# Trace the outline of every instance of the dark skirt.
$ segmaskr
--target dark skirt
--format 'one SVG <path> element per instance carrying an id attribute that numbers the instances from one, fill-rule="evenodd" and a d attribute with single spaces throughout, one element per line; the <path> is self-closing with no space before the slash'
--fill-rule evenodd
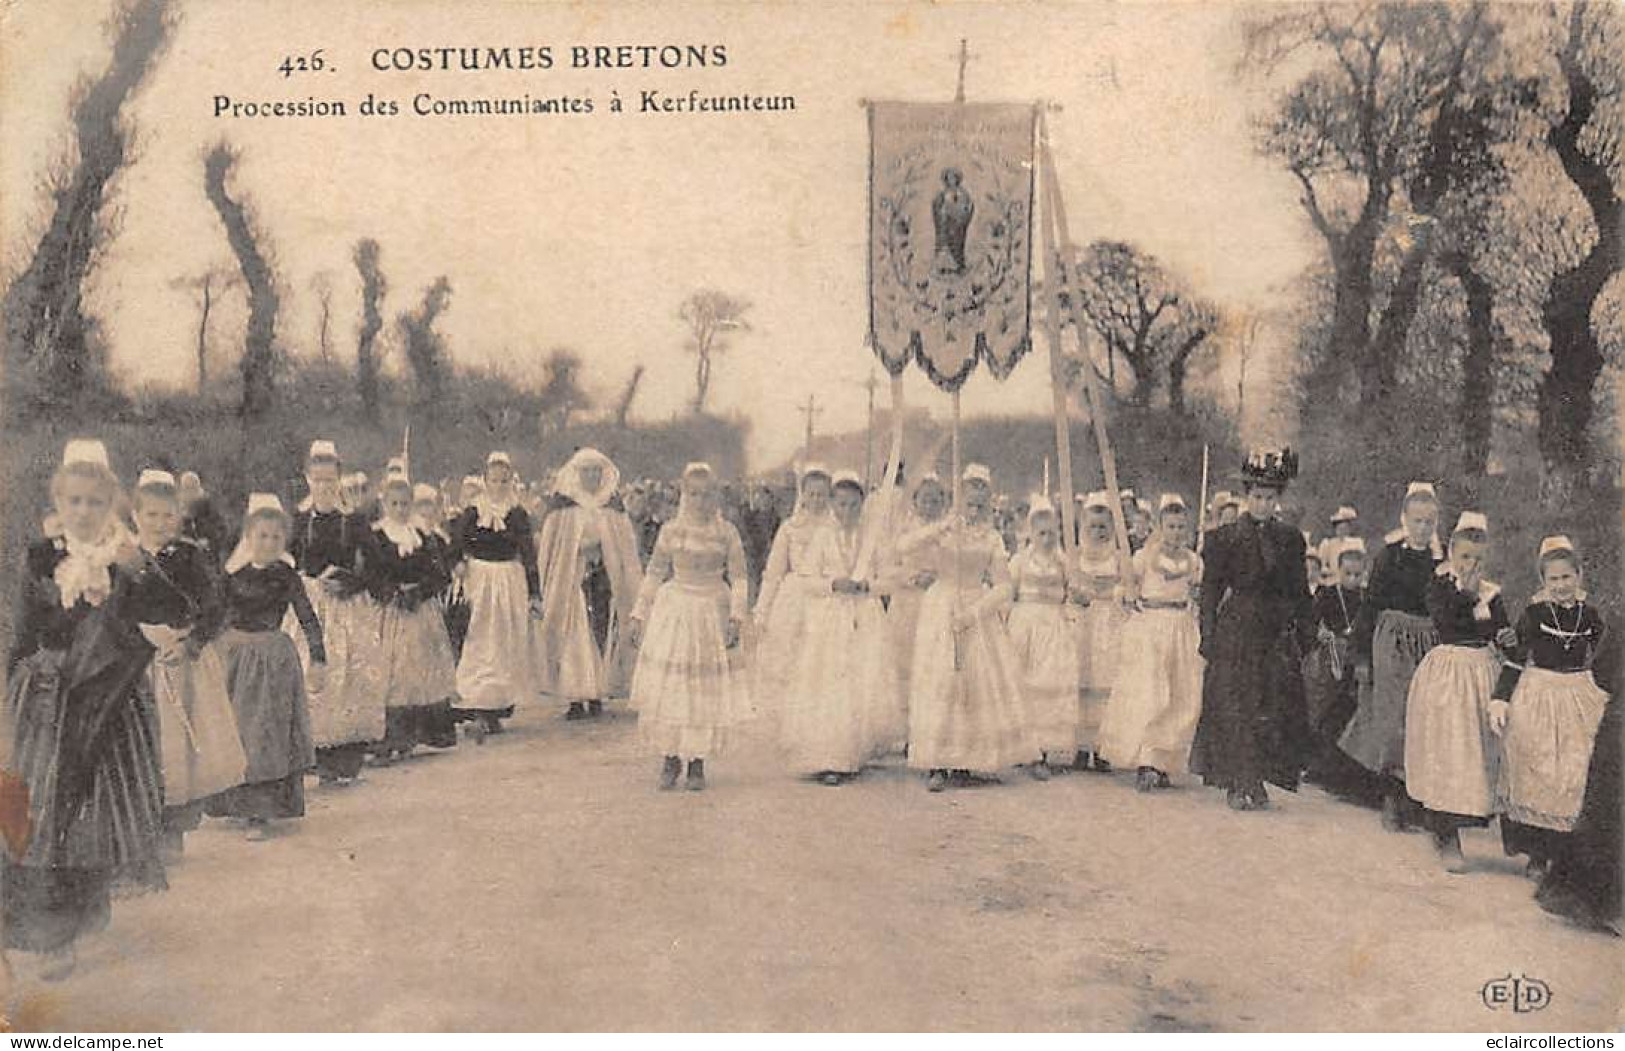
<path id="1" fill-rule="evenodd" d="M 209 816 L 255 820 L 277 820 L 303 817 L 305 810 L 303 771 L 297 771 L 275 780 L 245 784 L 228 790 L 213 797 L 207 803 L 206 810 Z"/>
<path id="2" fill-rule="evenodd" d="M 11 768 L 28 786 L 31 835 L 22 859 L 5 866 L 6 945 L 32 951 L 55 951 L 106 924 L 114 885 L 153 891 L 166 886 L 159 854 L 163 811 L 156 714 L 142 674 L 151 653 L 129 653 L 108 664 L 108 671 L 82 689 L 66 690 L 62 652 L 42 651 L 24 660 L 12 673 L 6 697 Z M 89 741 L 70 740 L 80 725 L 69 716 L 97 708 L 107 713 Z M 89 767 L 76 782 L 66 777 L 63 755 L 89 755 Z"/>
<path id="3" fill-rule="evenodd" d="M 386 737 L 377 751 L 384 753 L 392 751 L 408 751 L 417 745 L 438 748 L 454 747 L 457 743 L 456 722 L 449 700 L 429 705 L 393 706 L 386 708 Z"/>
<path id="4" fill-rule="evenodd" d="M 323 780 L 357 777 L 363 767 L 367 753 L 375 746 L 365 743 L 354 743 L 315 749 L 315 770 Z"/>
<path id="5" fill-rule="evenodd" d="M 1547 911 L 1593 928 L 1620 921 L 1625 893 L 1625 837 L 1622 833 L 1622 739 L 1625 735 L 1625 716 L 1617 692 L 1605 711 L 1593 748 L 1582 808 L 1574 830 L 1563 837 L 1537 895 L 1537 902 Z"/>
<path id="6" fill-rule="evenodd" d="M 1299 649 L 1278 602 L 1246 594 L 1233 594 L 1220 611 L 1211 640 L 1203 640 L 1208 661 L 1203 684 L 1203 705 L 1192 748 L 1190 767 L 1210 786 L 1243 791 L 1267 782 L 1295 791 L 1311 751 Z"/>
<path id="7" fill-rule="evenodd" d="M 226 665 L 227 686 L 248 762 L 244 788 L 281 781 L 310 769 L 315 762 L 302 669 L 294 642 L 281 631 L 247 632 L 227 631 L 220 641 Z M 228 790 L 216 799 L 232 795 Z"/>

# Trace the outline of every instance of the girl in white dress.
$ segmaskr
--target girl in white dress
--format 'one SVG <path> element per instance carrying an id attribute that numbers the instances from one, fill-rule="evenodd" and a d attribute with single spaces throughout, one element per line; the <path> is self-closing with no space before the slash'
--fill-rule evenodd
<path id="1" fill-rule="evenodd" d="M 800 480 L 796 508 L 775 534 L 763 574 L 755 614 L 758 637 L 754 674 L 754 697 L 759 700 L 784 696 L 802 641 L 807 600 L 817 584 L 810 571 L 808 551 L 816 531 L 830 521 L 829 509 L 831 474 L 821 465 L 808 465 Z"/>
<path id="2" fill-rule="evenodd" d="M 686 788 L 696 791 L 705 788 L 704 761 L 724 748 L 728 731 L 745 714 L 747 699 L 732 666 L 731 653 L 738 645 L 749 585 L 741 539 L 735 527 L 721 517 L 714 472 L 708 464 L 694 463 L 684 470 L 678 515 L 661 528 L 635 608 L 629 633 L 639 655 L 631 687 L 631 703 L 639 714 L 639 729 L 645 751 L 664 757 L 660 788 L 673 789 L 687 757 Z"/>
<path id="3" fill-rule="evenodd" d="M 1033 497 L 1027 519 L 1031 541 L 1009 562 L 1015 600 L 1007 626 L 1022 672 L 1023 693 L 1029 728 L 1047 766 L 1070 763 L 1078 748 L 1080 653 L 1077 602 L 1084 598 L 1072 589 L 1073 573 L 1059 544 L 1060 520 L 1049 500 L 1041 495 Z"/>
<path id="4" fill-rule="evenodd" d="M 818 584 L 807 604 L 804 641 L 786 697 L 780 736 L 793 772 L 816 776 L 832 787 L 856 776 L 866 761 L 897 746 L 897 681 L 882 605 L 874 591 L 873 554 L 863 549 L 863 485 L 854 473 L 837 473 L 833 488 L 833 521 L 816 533 L 808 552 L 808 567 Z"/>
<path id="5" fill-rule="evenodd" d="M 887 545 L 884 561 L 889 594 L 887 624 L 897 668 L 900 700 L 904 710 L 905 738 L 913 653 L 920 608 L 925 590 L 936 580 L 931 547 L 927 545 L 905 553 L 900 544 L 901 539 L 912 535 L 922 528 L 942 519 L 948 509 L 949 493 L 936 473 L 927 473 L 914 487 L 911 508 L 893 537 L 885 538 Z"/>
<path id="6" fill-rule="evenodd" d="M 1073 769 L 1109 774 L 1112 765 L 1099 753 L 1099 728 L 1115 682 L 1121 633 L 1128 617 L 1121 600 L 1121 559 L 1115 543 L 1110 498 L 1103 490 L 1090 493 L 1084 500 L 1084 518 L 1078 554 L 1078 571 L 1072 584 L 1086 600 L 1080 615 L 1080 676 L 1078 688 L 1078 749 Z"/>
<path id="7" fill-rule="evenodd" d="M 1031 763 L 1035 779 L 1049 777 L 1025 725 L 1019 665 L 1001 617 L 1012 599 L 1007 559 L 1002 539 L 991 523 L 992 476 L 986 467 L 973 464 L 963 474 L 964 509 L 903 539 L 903 556 L 923 549 L 929 551 L 938 573 L 922 600 L 911 674 L 909 767 L 928 771 L 927 788 L 933 792 L 945 790 L 952 777 L 964 782 L 974 775 L 992 777 L 1008 766 Z"/>
<path id="8" fill-rule="evenodd" d="M 1189 549 L 1190 518 L 1183 498 L 1170 494 L 1160 498 L 1156 532 L 1133 559 L 1135 573 L 1133 610 L 1123 631 L 1116 681 L 1101 729 L 1101 752 L 1117 768 L 1131 767 L 1137 770 L 1136 788 L 1141 791 L 1171 787 L 1170 775 L 1186 772 L 1191 744 L 1201 713 L 1204 663 L 1199 653 L 1199 630 L 1193 600 L 1202 576 L 1202 559 Z"/>

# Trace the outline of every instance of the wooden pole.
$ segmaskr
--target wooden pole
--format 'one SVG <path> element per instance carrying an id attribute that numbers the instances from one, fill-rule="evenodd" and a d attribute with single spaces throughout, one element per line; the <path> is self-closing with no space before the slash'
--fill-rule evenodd
<path id="1" fill-rule="evenodd" d="M 1208 443 L 1204 443 L 1202 458 L 1200 496 L 1196 541 L 1194 546 L 1197 553 L 1201 553 L 1205 539 L 1207 514 L 1210 452 Z"/>
<path id="2" fill-rule="evenodd" d="M 1052 407 L 1060 486 L 1061 543 L 1064 554 L 1070 556 L 1075 544 L 1076 528 L 1076 511 L 1073 499 L 1073 479 L 1067 399 L 1063 363 L 1062 332 L 1059 286 L 1064 265 L 1057 251 L 1056 234 L 1050 209 L 1046 209 L 1046 218 L 1041 228 L 1045 266 L 1045 284 L 1047 292 L 1046 337 L 1049 347 Z M 1053 166 L 1046 163 L 1042 173 L 1046 197 L 1056 192 L 1053 186 Z M 1037 122 L 1044 141 L 1043 156 L 1048 158 L 1047 127 L 1041 110 Z"/>
<path id="3" fill-rule="evenodd" d="M 1106 427 L 1103 402 L 1092 365 L 1085 359 L 1082 370 L 1084 391 L 1101 460 L 1105 484 L 1112 497 L 1110 504 L 1123 576 L 1126 581 L 1132 574 L 1131 551 L 1126 520 L 1117 494 L 1121 492 L 1113 453 Z M 1075 258 L 1068 230 L 1063 201 L 1058 183 L 1045 120 L 1041 111 L 1039 119 L 1041 136 L 1040 159 L 1046 218 L 1045 232 L 1059 243 L 1059 250 L 1066 261 Z M 1078 294 L 1072 285 L 1070 268 L 1058 267 L 1074 309 L 1074 326 L 1078 331 L 1081 345 L 1083 329 L 1077 320 Z"/>

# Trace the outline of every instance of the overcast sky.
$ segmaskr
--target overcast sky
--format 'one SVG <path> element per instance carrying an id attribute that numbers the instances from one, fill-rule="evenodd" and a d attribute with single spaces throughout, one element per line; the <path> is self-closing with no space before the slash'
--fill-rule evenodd
<path id="1" fill-rule="evenodd" d="M 359 294 L 349 250 L 358 237 L 377 237 L 390 283 L 388 317 L 410 305 L 439 273 L 451 277 L 455 297 L 441 327 L 459 360 L 516 359 L 562 343 L 583 354 L 589 387 L 612 399 L 637 362 L 649 367 L 637 414 L 667 417 L 692 397 L 692 369 L 675 309 L 692 289 L 711 285 L 750 299 L 752 328 L 718 364 L 712 407 L 750 417 L 757 465 L 788 456 L 801 439 L 795 407 L 812 390 L 828 403 L 821 428 L 861 427 L 871 356 L 865 347 L 866 98 L 951 99 L 959 38 L 970 39 L 968 94 L 973 100 L 1050 99 L 1064 107 L 1050 119 L 1074 240 L 1132 240 L 1229 309 L 1266 309 L 1316 252 L 1287 176 L 1252 151 L 1247 126 L 1262 89 L 1235 81 L 1240 8 L 1221 4 L 624 4 L 614 7 L 517 2 L 196 0 L 130 111 L 139 132 L 138 160 L 118 184 L 122 230 L 94 276 L 92 305 L 108 325 L 116 364 L 125 374 L 173 384 L 191 380 L 194 311 L 170 280 L 231 259 L 220 224 L 203 196 L 201 152 L 222 137 L 243 150 L 237 190 L 248 197 L 271 243 L 286 296 L 280 338 L 298 353 L 315 345 L 314 275 L 332 273 L 340 352 L 352 355 Z M 105 0 L 7 4 L 1 81 L 0 220 L 14 268 L 20 232 L 37 230 L 39 171 L 67 140 L 67 98 L 75 78 L 106 63 Z M 590 95 L 599 111 L 591 116 L 367 119 L 353 110 L 369 91 L 407 107 L 420 90 L 442 97 Z M 531 72 L 377 73 L 370 66 L 375 47 L 552 46 L 556 68 Z M 795 95 L 795 113 L 725 115 L 604 113 L 612 88 L 632 105 L 642 89 L 689 90 Z M 591 71 L 567 68 L 573 44 L 724 44 L 724 69 Z M 1039 354 L 1002 385 L 980 376 L 965 389 L 965 413 L 1048 411 L 1047 368 Z M 339 120 L 216 119 L 215 94 L 243 101 L 339 97 L 353 114 Z M 283 58 L 322 47 L 337 72 L 286 78 L 276 71 Z M 224 311 L 214 335 L 223 354 L 241 339 L 241 308 Z M 941 409 L 947 399 L 916 379 L 909 401 Z"/>

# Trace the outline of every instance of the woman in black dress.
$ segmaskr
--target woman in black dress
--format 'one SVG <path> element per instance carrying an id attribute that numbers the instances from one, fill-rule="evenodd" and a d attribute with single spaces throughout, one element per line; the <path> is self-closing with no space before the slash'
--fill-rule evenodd
<path id="1" fill-rule="evenodd" d="M 1243 468 L 1246 510 L 1235 523 L 1216 529 L 1204 554 L 1206 572 L 1201 590 L 1201 653 L 1208 661 L 1203 686 L 1203 707 L 1192 748 L 1191 767 L 1209 786 L 1225 788 L 1231 808 L 1248 812 L 1269 807 L 1265 782 L 1295 791 L 1311 747 L 1298 654 L 1314 643 L 1314 627 L 1305 567 L 1305 543 L 1300 531 L 1273 518 L 1275 503 L 1296 473 L 1297 461 L 1291 450 L 1252 454 Z"/>
<path id="2" fill-rule="evenodd" d="M 76 939 L 107 924 L 114 884 L 160 890 L 166 885 L 159 853 L 163 803 L 156 716 L 145 676 L 154 653 L 130 594 L 131 574 L 141 559 L 131 536 L 112 513 L 121 491 L 100 441 L 70 441 L 51 485 L 57 527 L 28 549 L 15 644 L 10 656 L 0 768 L 26 788 L 31 835 L 4 865 L 5 945 L 51 956 L 44 978 L 63 978 L 73 969 Z"/>

